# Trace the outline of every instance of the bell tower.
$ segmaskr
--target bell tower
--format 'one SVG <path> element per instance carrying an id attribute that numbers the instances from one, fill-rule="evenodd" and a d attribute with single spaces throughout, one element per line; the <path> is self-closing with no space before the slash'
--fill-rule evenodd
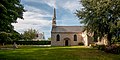
<path id="1" fill-rule="evenodd" d="M 56 11 L 54 7 L 54 11 L 52 21 L 52 27 L 56 27 Z"/>

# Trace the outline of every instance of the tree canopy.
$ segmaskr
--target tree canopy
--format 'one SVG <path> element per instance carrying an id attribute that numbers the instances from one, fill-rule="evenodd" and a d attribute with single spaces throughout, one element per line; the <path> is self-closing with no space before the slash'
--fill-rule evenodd
<path id="1" fill-rule="evenodd" d="M 107 39 L 108 39 L 110 43 L 111 41 L 113 36 L 118 37 L 120 36 L 116 36 L 116 34 L 120 34 L 119 32 L 120 30 L 120 24 L 119 26 L 120 22 L 119 24 L 120 20 L 120 0 L 82 0 L 79 2 L 83 5 L 84 9 L 83 7 L 82 10 L 78 10 L 77 9 L 76 14 L 81 21 L 81 23 L 84 23 L 86 27 L 87 31 L 92 32 L 93 32 L 97 35 L 95 36 L 104 37 L 102 36 L 107 35 Z"/>
<path id="2" fill-rule="evenodd" d="M 24 39 L 27 40 L 31 40 L 36 38 L 37 36 L 37 32 L 38 34 L 37 30 L 33 29 L 29 29 L 26 31 L 24 31 L 23 36 Z"/>
<path id="3" fill-rule="evenodd" d="M 18 21 L 16 21 L 18 17 L 19 18 L 23 19 L 23 12 L 26 11 L 22 8 L 25 8 L 20 4 L 20 0 L 0 0 L 0 33 L 1 31 L 6 32 L 10 32 L 8 33 L 13 32 L 14 32 L 14 27 L 10 24 L 16 22 Z"/>
<path id="4" fill-rule="evenodd" d="M 17 22 L 17 18 L 19 18 L 23 19 L 23 12 L 25 11 L 23 6 L 24 5 L 20 4 L 20 0 L 0 0 L 0 34 L 1 38 L 0 36 L 0 41 L 7 40 L 12 40 L 10 39 L 15 40 L 16 40 L 17 36 L 18 38 L 19 33 L 17 33 L 14 29 L 14 28 L 11 23 L 16 23 Z M 5 37 L 2 37 L 3 36 Z"/>

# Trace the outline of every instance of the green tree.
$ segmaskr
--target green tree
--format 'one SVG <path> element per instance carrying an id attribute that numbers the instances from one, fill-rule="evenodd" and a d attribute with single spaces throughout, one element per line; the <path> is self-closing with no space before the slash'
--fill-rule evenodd
<path id="1" fill-rule="evenodd" d="M 23 19 L 23 12 L 26 11 L 22 8 L 25 8 L 20 4 L 20 0 L 0 0 L 0 30 L 1 36 L 3 35 L 4 37 L 4 34 L 6 38 L 7 36 L 7 34 L 11 34 L 11 37 L 8 37 L 12 39 L 12 40 L 14 40 L 13 37 L 14 36 L 14 38 L 16 38 L 18 37 L 14 35 L 16 35 L 18 34 L 14 29 L 14 28 L 11 23 L 13 23 L 17 22 L 17 18 L 19 18 Z M 3 40 L 1 39 L 5 40 L 7 39 L 4 39 L 1 37 L 0 40 Z"/>
<path id="2" fill-rule="evenodd" d="M 47 39 L 49 40 L 50 41 L 51 41 L 51 37 Z"/>
<path id="3" fill-rule="evenodd" d="M 81 21 L 81 23 L 84 23 L 86 27 L 87 31 L 92 32 L 94 32 L 98 38 L 98 36 L 101 37 L 105 37 L 103 36 L 107 35 L 107 38 L 111 45 L 112 38 L 113 36 L 117 37 L 116 35 L 120 29 L 118 21 L 120 21 L 120 0 L 82 0 L 79 2 L 83 5 L 84 9 L 83 7 L 82 10 L 78 10 L 77 9 L 76 14 Z"/>
<path id="4" fill-rule="evenodd" d="M 34 29 L 29 29 L 26 31 L 24 31 L 23 36 L 25 40 L 31 40 L 35 38 L 36 38 L 37 34 L 37 31 Z"/>
<path id="5" fill-rule="evenodd" d="M 17 41 L 23 38 L 22 37 L 18 32 L 17 32 L 13 32 L 15 33 L 12 33 L 10 37 L 12 40 L 13 41 Z"/>
<path id="6" fill-rule="evenodd" d="M 0 41 L 4 47 L 4 43 L 11 40 L 10 35 L 12 34 L 4 32 L 0 32 Z"/>
<path id="7" fill-rule="evenodd" d="M 22 8 L 25 8 L 20 4 L 20 0 L 0 0 L 0 32 L 3 31 L 4 32 L 8 32 L 9 33 L 14 32 L 14 29 L 12 25 L 10 24 L 16 22 L 17 18 L 19 18 L 23 19 L 23 12 L 26 11 Z"/>

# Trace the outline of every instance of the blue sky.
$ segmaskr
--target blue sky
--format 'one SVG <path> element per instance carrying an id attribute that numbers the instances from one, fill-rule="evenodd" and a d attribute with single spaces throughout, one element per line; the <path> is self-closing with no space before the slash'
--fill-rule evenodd
<path id="1" fill-rule="evenodd" d="M 13 23 L 13 25 L 16 31 L 19 31 L 17 32 L 22 33 L 27 30 L 33 28 L 31 29 L 35 29 L 39 32 L 43 32 L 45 33 L 45 37 L 46 39 L 50 37 L 51 37 L 51 30 L 52 24 L 51 26 L 53 14 L 53 10 L 54 6 L 56 9 L 57 25 L 60 26 L 78 26 L 82 25 L 78 22 L 80 22 L 77 17 L 76 17 L 74 13 L 76 12 L 76 9 L 80 9 L 82 8 L 82 4 L 81 6 L 79 0 L 21 0 L 21 2 L 24 6 L 25 10 L 26 10 L 28 11 L 24 12 L 24 16 L 23 14 L 24 20 L 18 19 L 17 18 L 18 23 Z"/>

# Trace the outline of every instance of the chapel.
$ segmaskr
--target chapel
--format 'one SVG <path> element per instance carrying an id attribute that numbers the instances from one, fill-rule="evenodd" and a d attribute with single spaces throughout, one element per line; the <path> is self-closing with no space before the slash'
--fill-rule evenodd
<path id="1" fill-rule="evenodd" d="M 90 41 L 88 35 L 87 36 L 87 31 L 84 30 L 84 26 L 57 26 L 56 23 L 57 25 L 56 20 L 56 11 L 54 7 L 54 14 L 52 20 L 52 24 L 51 37 L 51 46 L 76 46 L 80 44 L 80 43 L 84 43 L 85 46 L 88 46 L 90 42 L 88 41 Z"/>

